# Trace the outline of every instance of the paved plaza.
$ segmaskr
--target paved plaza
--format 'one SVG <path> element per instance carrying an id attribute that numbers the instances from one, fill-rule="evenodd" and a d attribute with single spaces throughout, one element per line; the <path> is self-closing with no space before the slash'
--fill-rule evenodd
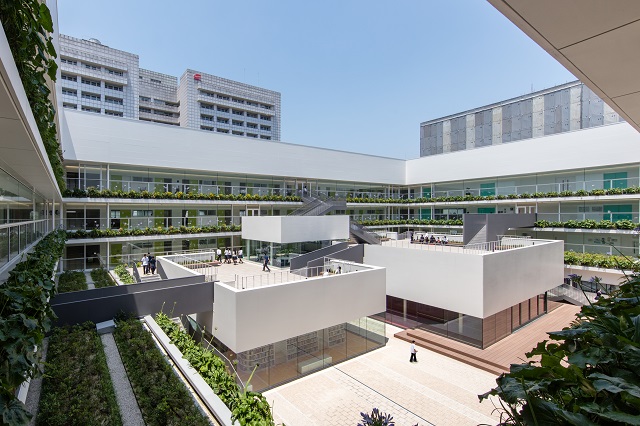
<path id="1" fill-rule="evenodd" d="M 263 393 L 273 408 L 276 422 L 289 425 L 356 426 L 361 419 L 360 412 L 369 412 L 375 407 L 393 416 L 397 426 L 412 425 L 459 425 L 496 424 L 499 418 L 492 412 L 494 408 L 490 400 L 479 404 L 477 395 L 486 392 L 495 385 L 495 375 L 419 347 L 418 363 L 409 363 L 409 344 L 394 337 L 401 329 L 387 325 L 388 342 L 385 347 Z"/>

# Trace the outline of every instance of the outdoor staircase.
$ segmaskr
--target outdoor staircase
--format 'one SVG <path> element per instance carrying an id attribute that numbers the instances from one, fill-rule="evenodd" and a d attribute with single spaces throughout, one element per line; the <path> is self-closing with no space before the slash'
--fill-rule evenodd
<path id="1" fill-rule="evenodd" d="M 583 306 L 595 302 L 596 293 L 590 292 L 584 292 L 580 289 L 570 286 L 572 285 L 563 284 L 553 289 L 547 291 L 548 296 L 553 299 L 566 301 L 574 305 Z"/>
<path id="2" fill-rule="evenodd" d="M 468 243 L 467 245 L 478 244 L 487 242 L 487 228 L 485 224 Z"/>
<path id="3" fill-rule="evenodd" d="M 333 199 L 327 198 L 323 199 L 319 196 L 306 195 L 302 197 L 303 202 L 303 206 L 291 213 L 290 216 L 322 216 L 336 210 L 346 210 L 346 200 Z"/>
<path id="4" fill-rule="evenodd" d="M 379 236 L 373 232 L 369 231 L 366 227 L 354 221 L 350 221 L 350 233 L 351 237 L 359 243 L 364 244 L 381 245 L 381 240 Z"/>
<path id="5" fill-rule="evenodd" d="M 140 283 L 144 283 L 156 281 L 161 281 L 162 279 L 159 274 L 154 274 L 152 275 L 144 275 L 140 276 Z"/>
<path id="6" fill-rule="evenodd" d="M 420 330 L 415 330 L 407 329 L 396 334 L 393 336 L 407 342 L 414 340 L 418 346 L 440 354 L 496 375 L 509 371 L 509 365 L 502 365 L 473 354 L 465 348 L 450 342 L 443 343 L 438 339 L 433 339 L 434 335 L 428 332 Z"/>

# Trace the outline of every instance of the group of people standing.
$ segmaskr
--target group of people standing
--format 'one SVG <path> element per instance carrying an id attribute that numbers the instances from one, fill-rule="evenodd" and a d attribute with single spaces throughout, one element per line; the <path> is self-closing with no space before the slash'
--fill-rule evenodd
<path id="1" fill-rule="evenodd" d="M 243 252 L 242 248 L 234 250 L 227 248 L 224 249 L 224 261 L 223 258 L 223 252 L 219 247 L 216 251 L 216 260 L 221 263 L 232 264 L 232 263 L 236 265 L 240 263 L 240 264 L 244 263 L 243 260 Z"/>
<path id="2" fill-rule="evenodd" d="M 144 275 L 153 274 L 155 274 L 156 268 L 156 257 L 149 253 L 145 254 L 141 260 Z"/>

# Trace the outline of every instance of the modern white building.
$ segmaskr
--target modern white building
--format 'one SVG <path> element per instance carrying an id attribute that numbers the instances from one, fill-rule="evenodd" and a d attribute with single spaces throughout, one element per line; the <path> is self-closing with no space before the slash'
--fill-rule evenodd
<path id="1" fill-rule="evenodd" d="M 90 269 L 104 262 L 110 267 L 150 251 L 158 255 L 224 247 L 243 248 L 248 259 L 258 260 L 265 247 L 247 242 L 269 242 L 268 253 L 283 266 L 302 242 L 324 247 L 346 238 L 348 223 L 358 222 L 384 233 L 417 232 L 458 237 L 463 231 L 465 215 L 535 214 L 538 221 L 505 229 L 507 239 L 479 226 L 472 237 L 480 246 L 413 246 L 405 240 L 364 247 L 363 260 L 343 277 L 312 277 L 293 286 L 288 283 L 252 290 L 218 284 L 216 297 L 225 302 L 210 324 L 224 327 L 219 336 L 242 357 L 247 369 L 260 357 L 268 358 L 273 351 L 292 358 L 312 346 L 323 350 L 320 335 L 334 338 L 348 329 L 350 302 L 361 296 L 364 302 L 353 308 L 354 321 L 385 308 L 390 316 L 408 318 L 429 329 L 483 347 L 548 311 L 547 291 L 563 283 L 562 259 L 580 253 L 611 255 L 614 248 L 629 256 L 637 256 L 640 203 L 640 158 L 637 110 L 627 97 L 636 94 L 626 75 L 618 75 L 617 85 L 570 48 L 598 37 L 585 35 L 584 40 L 565 40 L 544 48 L 579 64 L 584 84 L 572 83 L 424 123 L 422 158 L 403 160 L 280 142 L 280 94 L 187 69 L 180 79 L 139 68 L 137 55 L 61 35 L 59 95 L 59 134 L 65 154 L 67 191 L 59 191 L 5 38 L 0 38 L 2 90 L 0 94 L 0 126 L 6 135 L 0 143 L 0 273 L 5 275 L 42 235 L 60 225 L 70 232 L 61 269 Z M 300 225 L 284 217 L 300 208 L 307 192 L 325 200 L 341 200 L 345 206 L 315 224 Z M 262 302 L 295 304 L 299 298 L 316 302 L 311 320 L 286 329 L 285 305 L 267 308 L 271 319 L 254 328 Z M 607 285 L 616 285 L 615 270 L 572 263 L 566 268 L 585 277 L 602 275 Z M 516 5 L 491 0 L 509 16 Z M 615 106 L 613 111 L 600 102 L 600 98 Z M 489 329 L 499 320 L 506 327 Z M 296 305 L 296 315 L 309 313 Z M 335 225 L 336 234 L 323 232 Z"/>
<path id="2" fill-rule="evenodd" d="M 61 91 L 63 108 L 172 125 L 258 139 L 263 141 L 280 140 L 280 113 L 281 96 L 278 92 L 187 69 L 178 82 L 177 77 L 139 68 L 139 55 L 104 46 L 98 39 L 84 40 L 60 34 Z"/>

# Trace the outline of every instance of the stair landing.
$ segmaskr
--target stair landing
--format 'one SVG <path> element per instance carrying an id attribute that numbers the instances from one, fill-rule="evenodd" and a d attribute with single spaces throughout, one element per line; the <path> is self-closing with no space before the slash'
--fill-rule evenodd
<path id="1" fill-rule="evenodd" d="M 497 375 L 509 371 L 510 364 L 517 364 L 525 362 L 526 358 L 525 354 L 535 347 L 540 341 L 549 339 L 547 332 L 560 330 L 570 325 L 580 308 L 572 305 L 561 305 L 553 311 L 537 319 L 496 343 L 485 349 L 481 349 L 419 329 L 406 329 L 393 336 L 408 342 L 415 340 L 417 346 L 433 351 Z"/>

